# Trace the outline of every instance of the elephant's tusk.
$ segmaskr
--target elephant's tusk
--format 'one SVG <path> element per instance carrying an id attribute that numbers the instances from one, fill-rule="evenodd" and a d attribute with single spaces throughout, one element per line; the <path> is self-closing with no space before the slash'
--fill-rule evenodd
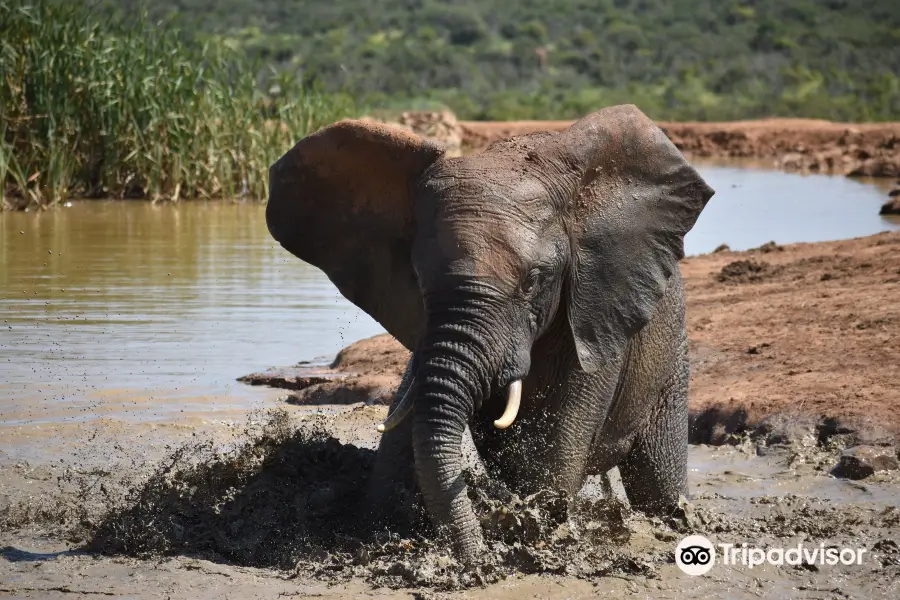
<path id="1" fill-rule="evenodd" d="M 494 426 L 499 429 L 505 429 L 512 425 L 515 420 L 521 404 L 522 384 L 522 380 L 516 380 L 509 385 L 507 403 L 503 415 L 498 419 L 494 421 Z"/>
<path id="2" fill-rule="evenodd" d="M 379 433 L 384 433 L 394 428 L 402 422 L 412 409 L 414 401 L 412 392 L 415 382 L 413 381 L 408 387 L 406 392 L 400 402 L 396 407 L 387 417 L 383 423 L 378 425 L 377 429 Z"/>

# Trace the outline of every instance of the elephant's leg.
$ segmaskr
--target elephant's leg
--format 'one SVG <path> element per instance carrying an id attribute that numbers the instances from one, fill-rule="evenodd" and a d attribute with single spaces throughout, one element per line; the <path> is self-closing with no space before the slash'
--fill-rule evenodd
<path id="1" fill-rule="evenodd" d="M 625 490 L 633 506 L 649 512 L 663 512 L 677 506 L 679 495 L 687 495 L 688 409 L 688 372 L 687 357 L 683 356 L 679 361 L 674 375 L 668 380 L 659 397 L 658 409 L 651 414 L 646 424 L 639 432 L 629 453 L 623 462 L 619 465 Z"/>
<path id="2" fill-rule="evenodd" d="M 534 380 L 551 382 L 536 391 L 538 397 L 553 397 L 541 407 L 531 407 L 526 403 L 513 427 L 501 431 L 493 427 L 491 417 L 473 426 L 474 440 L 491 476 L 522 497 L 542 489 L 554 489 L 575 497 L 593 467 L 589 450 L 598 431 L 605 419 L 613 398 L 622 362 L 622 357 L 605 365 L 597 373 L 587 374 L 572 368 L 558 369 L 565 374 L 561 382 L 538 372 Z M 606 470 L 616 465 L 616 460 L 610 460 Z"/>
<path id="3" fill-rule="evenodd" d="M 381 520 L 387 519 L 403 510 L 402 506 L 415 492 L 415 477 L 412 441 L 412 419 L 407 418 L 394 428 L 386 432 L 381 436 L 374 466 L 368 485 L 367 496 L 367 503 L 375 518 Z M 411 359 L 392 402 L 389 413 L 395 409 L 411 384 L 414 375 L 413 360 Z"/>
<path id="4" fill-rule="evenodd" d="M 621 358 L 601 368 L 598 372 L 588 375 L 581 373 L 574 374 L 566 381 L 558 416 L 550 435 L 546 438 L 548 445 L 541 467 L 543 477 L 553 489 L 565 492 L 573 499 L 582 486 L 592 467 L 590 463 L 592 443 L 597 432 L 602 426 L 610 409 L 622 363 Z"/>

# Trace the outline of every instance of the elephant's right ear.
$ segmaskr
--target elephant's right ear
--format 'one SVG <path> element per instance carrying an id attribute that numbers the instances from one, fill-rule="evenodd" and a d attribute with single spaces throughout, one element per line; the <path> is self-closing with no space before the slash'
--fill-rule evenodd
<path id="1" fill-rule="evenodd" d="M 424 311 L 416 277 L 411 262 L 411 247 L 414 235 L 412 189 L 426 168 L 443 155 L 442 148 L 402 129 L 365 121 L 345 120 L 325 128 L 303 139 L 271 166 L 269 173 L 269 197 L 265 216 L 270 233 L 289 252 L 324 271 L 344 296 L 371 316 L 407 348 L 414 349 L 424 324 Z"/>
<path id="2" fill-rule="evenodd" d="M 579 361 L 585 371 L 592 372 L 620 357 L 629 339 L 649 322 L 684 254 L 683 241 L 714 192 L 658 126 L 633 105 L 625 105 L 599 110 L 574 123 L 567 131 L 549 140 L 541 151 L 570 175 L 566 181 L 572 225 L 573 249 L 568 314 Z"/>

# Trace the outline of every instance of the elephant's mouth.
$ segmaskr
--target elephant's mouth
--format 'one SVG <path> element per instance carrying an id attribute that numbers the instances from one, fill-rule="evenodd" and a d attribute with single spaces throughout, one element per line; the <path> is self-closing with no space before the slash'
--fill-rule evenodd
<path id="1" fill-rule="evenodd" d="M 498 429 L 506 429 L 514 423 L 521 406 L 522 388 L 522 378 L 514 380 L 506 386 L 507 390 L 507 396 L 505 408 L 503 414 L 492 423 Z M 414 380 L 401 400 L 383 423 L 378 425 L 377 429 L 380 433 L 384 433 L 398 426 L 412 411 L 417 393 L 417 382 Z"/>

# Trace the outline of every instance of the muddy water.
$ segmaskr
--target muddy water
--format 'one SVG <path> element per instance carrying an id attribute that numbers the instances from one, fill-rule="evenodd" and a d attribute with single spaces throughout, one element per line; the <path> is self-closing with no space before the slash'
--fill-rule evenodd
<path id="1" fill-rule="evenodd" d="M 42 213 L 0 213 L 0 436 L 11 427 L 48 425 L 106 418 L 169 423 L 242 414 L 248 407 L 268 405 L 277 393 L 239 385 L 234 378 L 251 371 L 331 355 L 349 342 L 382 331 L 377 324 L 342 298 L 321 272 L 292 258 L 269 238 L 260 205 L 193 202 L 174 206 L 143 203 L 82 201 L 63 209 Z M 705 164 L 700 170 L 718 192 L 685 242 L 688 254 L 708 252 L 723 242 L 738 250 L 773 240 L 780 243 L 836 239 L 900 228 L 900 223 L 878 216 L 877 209 L 886 196 L 886 188 L 840 177 L 791 175 L 772 171 Z"/>
<path id="2" fill-rule="evenodd" d="M 0 425 L 87 419 L 102 416 L 171 420 L 175 414 L 242 409 L 266 398 L 266 393 L 234 382 L 243 372 L 321 355 L 332 355 L 349 342 L 381 331 L 363 312 L 353 310 L 319 271 L 292 258 L 270 239 L 260 205 L 188 203 L 177 206 L 142 203 L 85 201 L 64 209 L 40 214 L 0 213 L 0 315 Z"/>
<path id="3" fill-rule="evenodd" d="M 884 474 L 856 484 L 831 480 L 827 473 L 837 455 L 807 439 L 759 453 L 748 442 L 735 447 L 692 446 L 690 461 L 691 502 L 680 512 L 659 520 L 598 501 L 584 503 L 557 528 L 559 504 L 535 502 L 524 511 L 508 503 L 509 512 L 489 512 L 491 544 L 484 552 L 494 563 L 474 580 L 425 535 L 359 537 L 346 499 L 359 494 L 371 454 L 346 445 L 346 437 L 321 445 L 291 431 L 296 423 L 286 424 L 286 438 L 251 437 L 247 451 L 187 460 L 176 452 L 146 468 L 138 455 L 129 472 L 113 468 L 103 474 L 115 500 L 118 480 L 132 477 L 148 482 L 125 490 L 130 501 L 105 503 L 113 512 L 93 513 L 95 502 L 87 501 L 84 515 L 76 507 L 98 493 L 97 488 L 62 510 L 81 524 L 71 529 L 46 521 L 5 530 L 0 525 L 0 594 L 39 598 L 69 597 L 73 594 L 144 598 L 307 597 L 579 598 L 636 596 L 642 598 L 897 598 L 900 593 L 900 513 L 894 491 L 899 483 L 896 474 Z M 719 553 L 713 570 L 706 577 L 688 578 L 673 565 L 674 546 L 688 533 L 704 535 L 714 543 L 762 548 L 827 547 L 866 549 L 865 561 L 853 565 L 814 566 L 723 564 Z M 53 495 L 60 466 L 34 467 L 7 469 L 0 480 L 0 510 L 8 499 L 38 506 L 44 491 Z M 374 435 L 374 423 L 384 416 L 384 407 L 366 407 L 337 414 L 321 422 L 329 431 Z M 261 452 L 273 459 L 247 460 Z M 120 453 L 102 444 L 112 458 Z"/>

